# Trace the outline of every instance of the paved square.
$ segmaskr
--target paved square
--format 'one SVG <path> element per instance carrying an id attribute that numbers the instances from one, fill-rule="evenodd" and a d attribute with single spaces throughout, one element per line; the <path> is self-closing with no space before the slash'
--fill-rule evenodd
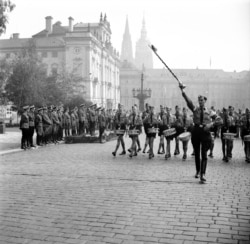
<path id="1" fill-rule="evenodd" d="M 113 157 L 111 153 L 115 147 L 116 141 L 112 141 L 104 144 L 65 144 L 43 147 L 38 149 L 0 156 L 0 243 L 54 244 L 65 243 L 94 244 L 103 243 L 134 244 L 151 243 L 203 244 L 208 243 L 223 243 L 236 244 L 250 243 L 250 164 L 244 162 L 243 147 L 239 139 L 235 140 L 232 162 L 226 163 L 221 160 L 221 140 L 217 138 L 214 152 L 215 157 L 208 160 L 207 177 L 207 184 L 199 184 L 199 180 L 194 178 L 195 169 L 194 158 L 188 155 L 187 161 L 182 162 L 182 155 L 174 156 L 169 160 L 164 160 L 164 155 L 156 155 L 150 161 L 147 154 L 139 153 L 137 157 L 130 159 L 128 155 Z M 126 138 L 126 146 L 130 146 L 130 139 Z M 155 144 L 155 154 L 158 147 L 158 138 Z M 191 154 L 191 144 L 189 144 L 189 155 Z M 145 141 L 141 135 L 142 146 Z"/>

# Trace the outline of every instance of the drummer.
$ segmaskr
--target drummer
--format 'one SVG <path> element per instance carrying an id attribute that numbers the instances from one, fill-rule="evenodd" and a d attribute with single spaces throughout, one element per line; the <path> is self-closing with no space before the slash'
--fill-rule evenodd
<path id="1" fill-rule="evenodd" d="M 176 105 L 175 108 L 175 124 L 174 126 L 176 130 L 175 137 L 174 135 L 175 139 L 175 148 L 174 155 L 178 155 L 180 154 L 179 145 L 179 141 L 178 136 L 185 131 L 184 130 L 184 129 L 182 125 L 183 123 L 183 116 L 180 111 L 180 109 L 178 105 Z"/>
<path id="2" fill-rule="evenodd" d="M 183 132 L 181 133 L 190 132 L 191 134 L 193 126 L 193 122 L 192 118 L 188 115 L 187 111 L 188 111 L 186 107 L 183 107 L 183 108 L 182 112 L 183 110 L 182 123 L 182 130 Z M 186 160 L 187 159 L 187 155 L 188 145 L 189 140 L 185 140 L 184 142 L 183 140 L 183 160 Z"/>
<path id="3" fill-rule="evenodd" d="M 117 142 L 116 146 L 115 151 L 112 152 L 113 156 L 116 156 L 117 151 L 121 143 L 123 150 L 119 155 L 125 155 L 126 153 L 124 139 L 123 137 L 126 129 L 127 120 L 125 112 L 123 110 L 123 106 L 122 104 L 118 104 L 118 109 L 115 115 L 114 116 L 114 122 L 115 130 L 123 130 L 124 132 L 123 134 L 119 134 L 117 138 Z"/>
<path id="4" fill-rule="evenodd" d="M 194 127 L 192 131 L 192 142 L 194 149 L 195 153 L 195 157 L 196 171 L 195 178 L 199 178 L 200 176 L 200 182 L 203 183 L 206 181 L 205 175 L 206 171 L 207 161 L 207 152 L 210 146 L 211 140 L 210 128 L 213 126 L 209 112 L 209 111 L 205 106 L 207 99 L 205 96 L 198 96 L 198 100 L 199 106 L 194 106 L 193 102 L 190 100 L 184 91 L 184 87 L 180 84 L 180 89 L 189 109 L 193 112 L 193 115 Z M 200 157 L 201 154 L 201 159 Z"/>
<path id="5" fill-rule="evenodd" d="M 210 109 L 210 116 L 214 124 L 214 125 L 211 129 L 211 140 L 212 138 L 211 142 L 210 149 L 209 147 L 210 153 L 207 155 L 212 158 L 213 158 L 214 140 L 215 142 L 216 135 L 217 137 L 218 125 L 214 122 L 216 122 L 216 119 L 218 119 L 218 116 L 213 106 Z"/>
<path id="6" fill-rule="evenodd" d="M 175 121 L 175 116 L 170 113 L 170 108 L 168 107 L 166 107 L 166 112 L 163 116 L 162 120 L 164 131 L 168 130 L 172 128 L 173 128 Z M 166 150 L 165 159 L 167 159 L 171 157 L 171 141 L 173 140 L 174 136 L 174 134 L 170 135 L 164 134 L 166 141 Z"/>
<path id="7" fill-rule="evenodd" d="M 152 106 L 150 106 L 150 112 L 148 116 L 143 120 L 143 123 L 146 124 L 147 130 L 145 133 L 146 133 L 146 135 L 149 139 L 149 145 L 150 149 L 149 154 L 149 158 L 150 160 L 153 156 L 154 157 L 153 147 L 154 145 L 154 140 L 156 136 L 156 131 L 152 133 L 150 133 L 149 129 L 153 129 L 158 127 L 158 123 L 157 116 L 154 111 L 154 107 Z"/>
<path id="8" fill-rule="evenodd" d="M 148 124 L 147 123 L 143 123 L 144 131 L 146 135 L 145 139 L 144 148 L 142 152 L 145 153 L 146 151 L 146 149 L 149 143 L 149 139 L 147 135 L 147 128 Z M 143 121 L 149 116 L 150 112 L 150 107 L 148 103 L 145 104 L 145 109 L 142 114 L 142 121 Z"/>
<path id="9" fill-rule="evenodd" d="M 163 117 L 165 113 L 164 107 L 161 104 L 160 107 L 160 111 L 157 117 L 158 117 L 159 125 L 159 130 L 158 135 L 160 138 L 158 152 L 158 154 L 165 154 L 164 141 L 164 134 L 163 132 L 166 128 L 167 130 L 166 125 L 163 125 Z"/>
<path id="10" fill-rule="evenodd" d="M 137 147 L 138 137 L 141 130 L 142 122 L 142 120 L 139 113 L 138 112 L 135 106 L 132 106 L 132 111 L 128 118 L 129 130 L 130 131 L 135 130 L 133 131 L 138 131 L 138 135 L 137 133 L 133 134 L 130 134 L 129 136 L 132 140 L 132 144 L 130 150 L 130 154 L 128 155 L 132 158 L 133 156 L 137 156 Z"/>
<path id="11" fill-rule="evenodd" d="M 249 141 L 250 135 L 250 112 L 248 108 L 246 108 L 245 112 L 246 113 L 242 115 L 241 120 L 242 128 L 241 133 L 241 137 L 243 141 L 244 139 L 244 143 L 245 161 L 249 163 L 250 163 L 250 139 Z"/>
<path id="12" fill-rule="evenodd" d="M 229 133 L 231 133 L 235 134 L 236 137 L 237 131 L 236 125 L 237 117 L 237 116 L 234 110 L 234 107 L 233 106 L 229 106 L 228 109 L 229 112 L 228 112 L 231 119 L 231 124 L 229 126 Z M 234 144 L 233 145 L 234 140 L 229 140 L 229 154 L 228 156 L 230 160 L 232 157 L 232 152 Z"/>

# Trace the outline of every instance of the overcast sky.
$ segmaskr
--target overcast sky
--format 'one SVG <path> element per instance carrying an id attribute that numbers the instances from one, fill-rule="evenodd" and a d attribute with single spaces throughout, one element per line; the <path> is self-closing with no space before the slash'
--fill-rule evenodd
<path id="1" fill-rule="evenodd" d="M 87 23 L 98 22 L 100 17 L 101 12 L 106 13 L 107 19 L 110 23 L 112 32 L 111 40 L 114 47 L 120 52 L 125 26 L 126 16 L 128 16 L 130 32 L 132 39 L 134 53 L 136 42 L 139 39 L 142 26 L 142 20 L 144 14 L 146 25 L 148 40 L 158 49 L 158 53 L 170 68 L 193 69 L 198 67 L 200 69 L 209 69 L 211 59 L 211 69 L 222 69 L 225 71 L 241 71 L 250 69 L 250 0 L 10 0 L 16 4 L 16 8 L 9 15 L 9 22 L 6 33 L 0 37 L 2 39 L 8 39 L 12 33 L 20 33 L 20 38 L 27 38 L 45 29 L 45 16 L 53 16 L 53 23 L 60 20 L 64 26 L 68 25 L 68 17 L 74 17 L 74 24 L 81 22 Z M 154 55 L 154 68 L 163 68 L 162 64 Z"/>

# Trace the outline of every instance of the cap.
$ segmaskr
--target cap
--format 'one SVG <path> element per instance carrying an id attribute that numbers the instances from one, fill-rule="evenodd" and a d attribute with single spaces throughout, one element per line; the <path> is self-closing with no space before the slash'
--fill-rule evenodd
<path id="1" fill-rule="evenodd" d="M 80 107 L 86 107 L 86 105 L 85 104 L 81 104 Z"/>
<path id="2" fill-rule="evenodd" d="M 35 106 L 33 105 L 28 108 L 32 109 L 36 107 Z"/>
<path id="3" fill-rule="evenodd" d="M 43 110 L 47 110 L 48 109 L 46 105 L 45 107 L 44 105 Z"/>
<path id="4" fill-rule="evenodd" d="M 43 110 L 43 107 L 41 107 L 36 110 L 39 111 Z"/>
<path id="5" fill-rule="evenodd" d="M 53 110 L 57 110 L 57 107 L 55 106 L 54 105 Z"/>
<path id="6" fill-rule="evenodd" d="M 207 97 L 200 95 L 199 94 L 198 99 L 202 98 L 206 101 L 207 101 Z"/>
<path id="7" fill-rule="evenodd" d="M 29 106 L 27 105 L 25 106 L 23 106 L 23 110 L 25 110 L 29 109 Z"/>
<path id="8" fill-rule="evenodd" d="M 97 104 L 93 104 L 88 107 L 91 108 L 98 106 L 97 105 Z"/>

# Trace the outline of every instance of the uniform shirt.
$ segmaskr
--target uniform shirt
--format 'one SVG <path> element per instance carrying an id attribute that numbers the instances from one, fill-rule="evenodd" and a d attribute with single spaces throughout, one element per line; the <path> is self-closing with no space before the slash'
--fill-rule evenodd
<path id="1" fill-rule="evenodd" d="M 42 115 L 38 113 L 35 118 L 35 126 L 36 128 L 41 127 L 43 127 L 43 120 Z"/>
<path id="2" fill-rule="evenodd" d="M 29 127 L 29 117 L 27 113 L 23 113 L 21 117 L 20 124 L 20 129 L 28 129 Z"/>
<path id="3" fill-rule="evenodd" d="M 99 127 L 105 127 L 106 125 L 106 116 L 105 118 L 104 114 L 99 114 L 98 117 L 98 121 Z"/>
<path id="4" fill-rule="evenodd" d="M 128 120 L 130 125 L 135 126 L 140 126 L 142 125 L 142 121 L 140 115 L 135 113 L 131 113 L 129 116 Z"/>
<path id="5" fill-rule="evenodd" d="M 169 127 L 169 128 L 173 126 L 174 124 L 176 119 L 174 115 L 172 115 L 169 113 L 165 113 L 163 116 L 162 120 L 162 124 L 165 126 Z"/>
<path id="6" fill-rule="evenodd" d="M 70 116 L 71 121 L 71 125 L 74 129 L 76 126 L 76 121 L 75 114 L 72 112 Z"/>
<path id="7" fill-rule="evenodd" d="M 87 118 L 86 111 L 85 110 L 81 108 L 81 110 L 80 108 L 78 115 L 79 113 L 79 120 L 82 124 L 82 122 L 86 122 Z"/>
<path id="8" fill-rule="evenodd" d="M 60 123 L 59 118 L 58 120 L 58 116 L 55 110 L 54 113 L 53 111 L 51 115 L 51 119 L 53 123 L 54 124 L 59 125 Z"/>
<path id="9" fill-rule="evenodd" d="M 245 129 L 249 130 L 250 128 L 250 114 L 246 115 L 248 114 L 243 114 L 241 118 L 241 120 L 242 128 Z"/>
<path id="10" fill-rule="evenodd" d="M 47 113 L 43 113 L 42 117 L 43 119 L 43 126 L 47 127 L 48 126 L 52 125 L 52 122 L 49 117 Z"/>
<path id="11" fill-rule="evenodd" d="M 126 125 L 128 121 L 127 120 L 126 114 L 123 112 L 118 110 L 115 115 L 114 117 L 114 121 L 115 125 Z"/>
<path id="12" fill-rule="evenodd" d="M 151 113 L 143 120 L 143 123 L 147 124 L 151 126 L 152 125 L 153 127 L 157 127 L 158 125 L 158 120 L 156 115 Z"/>
<path id="13" fill-rule="evenodd" d="M 28 113 L 29 121 L 29 127 L 34 127 L 35 125 L 35 117 L 34 112 L 30 112 Z"/>
<path id="14" fill-rule="evenodd" d="M 212 121 L 211 117 L 210 116 L 209 110 L 205 107 L 201 108 L 199 107 L 195 107 L 193 111 L 193 120 L 195 125 L 206 125 L 211 123 Z M 202 112 L 203 114 L 203 118 L 201 118 L 202 116 Z"/>
<path id="15" fill-rule="evenodd" d="M 89 110 L 89 121 L 92 122 L 96 122 L 96 114 L 94 110 Z"/>
<path id="16" fill-rule="evenodd" d="M 64 125 L 66 126 L 70 126 L 71 124 L 71 118 L 69 114 L 67 113 L 69 112 L 65 112 L 64 115 Z"/>

